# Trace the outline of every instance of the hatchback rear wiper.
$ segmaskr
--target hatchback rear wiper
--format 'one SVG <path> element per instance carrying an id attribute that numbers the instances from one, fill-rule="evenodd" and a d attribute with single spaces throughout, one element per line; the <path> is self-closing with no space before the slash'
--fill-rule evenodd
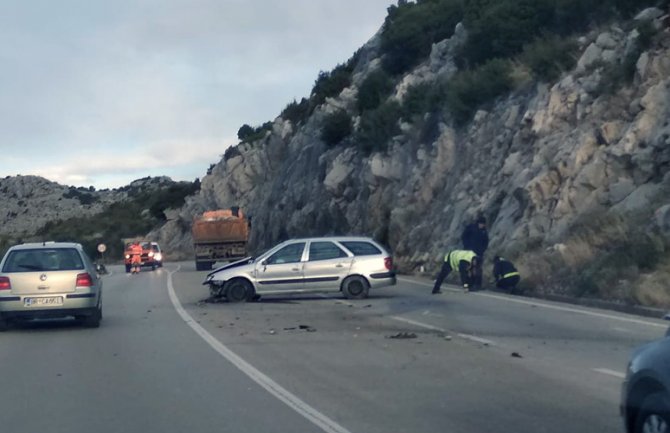
<path id="1" fill-rule="evenodd" d="M 18 265 L 19 268 L 33 270 L 38 271 L 43 270 L 41 266 L 26 264 L 25 264 Z"/>

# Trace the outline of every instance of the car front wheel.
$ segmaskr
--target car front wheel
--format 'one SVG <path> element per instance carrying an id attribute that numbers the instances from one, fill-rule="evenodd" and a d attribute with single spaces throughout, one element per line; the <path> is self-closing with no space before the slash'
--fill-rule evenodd
<path id="1" fill-rule="evenodd" d="M 368 283 L 366 279 L 360 276 L 350 276 L 343 281 L 342 286 L 342 291 L 346 298 L 351 299 L 363 299 L 368 297 L 369 287 Z"/>
<path id="2" fill-rule="evenodd" d="M 234 302 L 234 303 L 247 301 L 252 300 L 255 295 L 255 291 L 249 282 L 243 279 L 236 279 L 228 282 L 225 286 L 225 296 L 229 302 Z"/>
<path id="3" fill-rule="evenodd" d="M 634 433 L 670 433 L 670 400 L 665 393 L 654 393 L 644 399 L 639 413 L 637 417 L 635 426 Z"/>

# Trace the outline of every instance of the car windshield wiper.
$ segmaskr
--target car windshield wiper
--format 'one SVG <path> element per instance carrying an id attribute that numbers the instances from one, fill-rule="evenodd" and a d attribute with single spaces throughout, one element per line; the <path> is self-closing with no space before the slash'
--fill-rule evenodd
<path id="1" fill-rule="evenodd" d="M 26 264 L 25 264 L 18 265 L 19 268 L 37 271 L 43 270 L 41 266 Z"/>

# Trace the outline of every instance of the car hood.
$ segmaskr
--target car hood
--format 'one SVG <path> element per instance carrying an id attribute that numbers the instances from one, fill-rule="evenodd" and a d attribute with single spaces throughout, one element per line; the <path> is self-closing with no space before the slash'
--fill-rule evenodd
<path id="1" fill-rule="evenodd" d="M 207 274 L 206 278 L 203 284 L 207 284 L 208 282 L 212 280 L 215 275 L 221 272 L 247 265 L 253 264 L 256 260 L 252 257 L 246 257 L 246 258 L 233 262 L 217 268 L 211 272 Z"/>

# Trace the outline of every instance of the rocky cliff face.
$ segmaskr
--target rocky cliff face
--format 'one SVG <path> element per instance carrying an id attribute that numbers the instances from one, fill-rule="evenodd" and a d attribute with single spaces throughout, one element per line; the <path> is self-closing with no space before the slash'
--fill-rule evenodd
<path id="1" fill-rule="evenodd" d="M 290 237 L 333 234 L 368 234 L 391 246 L 400 270 L 435 269 L 445 251 L 460 246 L 460 235 L 465 224 L 479 214 L 487 215 L 491 239 L 490 252 L 512 255 L 528 279 L 550 291 L 556 271 L 549 266 L 559 263 L 563 273 L 593 262 L 617 241 L 632 240 L 631 226 L 663 235 L 668 223 L 670 196 L 670 38 L 661 11 L 652 11 L 654 24 L 660 31 L 652 48 L 637 58 L 634 84 L 619 87 L 610 93 L 602 91 L 608 65 L 621 61 L 640 35 L 614 26 L 581 38 L 582 54 L 575 69 L 563 75 L 558 83 L 526 83 L 486 111 L 480 110 L 468 127 L 456 128 L 443 118 L 427 114 L 420 124 L 404 124 L 385 152 L 365 155 L 354 146 L 327 147 L 319 137 L 324 115 L 343 108 L 355 116 L 356 93 L 365 76 L 379 66 L 376 37 L 364 47 L 351 85 L 336 98 L 328 99 L 300 128 L 281 118 L 276 118 L 272 132 L 262 141 L 241 144 L 202 179 L 202 189 L 155 235 L 172 248 L 190 254 L 189 224 L 194 215 L 206 209 L 240 206 L 253 218 L 251 248 L 258 250 Z M 460 24 L 452 38 L 434 45 L 430 58 L 400 81 L 391 97 L 401 101 L 410 85 L 433 81 L 456 71 L 452 54 L 467 35 Z M 644 277 L 644 266 L 638 264 L 636 273 L 627 277 L 630 285 Z M 665 257 L 665 239 L 652 243 L 655 252 Z M 629 302 L 630 293 L 614 296 Z"/>

